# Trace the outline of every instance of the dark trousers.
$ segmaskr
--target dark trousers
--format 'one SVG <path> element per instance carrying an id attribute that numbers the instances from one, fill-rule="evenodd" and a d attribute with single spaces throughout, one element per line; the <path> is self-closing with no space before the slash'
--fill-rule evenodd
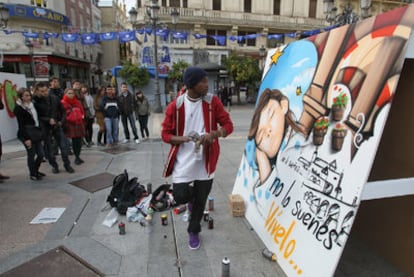
<path id="1" fill-rule="evenodd" d="M 36 176 L 38 175 L 38 171 L 44 157 L 44 153 L 43 146 L 41 141 L 37 142 L 32 142 L 32 146 L 29 148 L 23 143 L 26 149 L 27 153 L 27 164 L 30 172 L 30 176 Z"/>
<path id="2" fill-rule="evenodd" d="M 201 222 L 205 208 L 206 203 L 207 199 L 212 187 L 213 179 L 208 180 L 195 180 L 194 182 L 183 183 L 173 183 L 173 193 L 174 199 L 177 204 L 184 204 L 189 202 L 192 203 L 191 217 L 189 223 L 187 230 L 190 233 L 197 233 L 201 232 Z M 193 183 L 193 187 L 189 185 Z"/>
<path id="3" fill-rule="evenodd" d="M 61 127 L 56 127 L 51 130 L 48 135 L 45 139 L 44 143 L 47 150 L 45 154 L 46 154 L 50 165 L 55 168 L 58 168 L 58 163 L 57 165 L 55 154 L 57 151 L 57 146 L 60 150 L 62 159 L 65 168 L 70 166 L 70 161 L 68 156 L 69 150 L 69 146 L 68 141 Z M 54 143 L 51 142 L 54 141 Z"/>
<path id="4" fill-rule="evenodd" d="M 80 156 L 82 144 L 82 138 L 72 138 L 72 146 L 73 152 L 76 158 L 79 158 Z"/>
<path id="5" fill-rule="evenodd" d="M 92 142 L 93 132 L 93 128 L 94 118 L 87 118 L 85 121 L 85 129 L 86 133 L 85 138 L 88 143 L 90 143 Z"/>
<path id="6" fill-rule="evenodd" d="M 137 129 L 136 128 L 134 114 L 132 113 L 128 115 L 122 114 L 121 116 L 121 120 L 124 130 L 125 137 L 126 139 L 130 139 L 130 135 L 128 125 L 128 120 L 132 130 L 134 137 L 134 139 L 138 139 Z"/>
<path id="7" fill-rule="evenodd" d="M 148 124 L 148 115 L 138 115 L 138 119 L 140 126 L 140 130 L 142 137 L 142 138 L 149 137 Z"/>

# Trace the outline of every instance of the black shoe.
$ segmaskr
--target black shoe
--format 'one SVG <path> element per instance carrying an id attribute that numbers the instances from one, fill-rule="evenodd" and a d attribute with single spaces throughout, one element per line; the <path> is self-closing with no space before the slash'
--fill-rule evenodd
<path id="1" fill-rule="evenodd" d="M 41 172 L 39 172 L 38 171 L 37 176 L 41 178 L 46 176 L 46 174 Z"/>
<path id="2" fill-rule="evenodd" d="M 4 175 L 0 174 L 0 180 L 10 179 L 9 178 L 11 177 Z"/>
<path id="3" fill-rule="evenodd" d="M 58 167 L 53 167 L 52 171 L 55 175 L 56 174 L 60 172 Z"/>
<path id="4" fill-rule="evenodd" d="M 73 151 L 71 150 L 69 150 L 68 153 L 68 155 L 73 155 Z"/>
<path id="5" fill-rule="evenodd" d="M 82 161 L 78 158 L 76 158 L 74 162 L 77 166 L 78 165 L 82 164 Z"/>
<path id="6" fill-rule="evenodd" d="M 30 176 L 30 179 L 34 181 L 37 181 L 41 179 L 41 177 L 37 176 Z"/>
<path id="7" fill-rule="evenodd" d="M 66 166 L 65 169 L 68 173 L 74 173 L 74 169 L 70 166 Z"/>
<path id="8" fill-rule="evenodd" d="M 77 159 L 81 162 L 79 163 L 85 163 L 83 162 L 85 161 L 80 158 Z"/>

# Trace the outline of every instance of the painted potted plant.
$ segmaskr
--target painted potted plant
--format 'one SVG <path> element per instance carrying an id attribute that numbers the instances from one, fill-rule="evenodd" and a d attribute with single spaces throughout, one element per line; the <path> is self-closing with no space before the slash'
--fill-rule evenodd
<path id="1" fill-rule="evenodd" d="M 327 130 L 329 126 L 329 121 L 328 117 L 322 116 L 315 121 L 313 131 L 313 144 L 317 146 L 322 145 L 324 140 L 324 138 L 327 132 Z"/>
<path id="2" fill-rule="evenodd" d="M 331 144 L 332 149 L 336 151 L 340 151 L 342 148 L 342 144 L 343 146 L 344 139 L 347 133 L 347 130 L 346 130 L 344 125 L 340 123 L 337 123 L 332 131 L 332 146 Z"/>
<path id="3" fill-rule="evenodd" d="M 332 110 L 332 120 L 337 121 L 341 121 L 343 117 L 343 115 L 349 99 L 347 94 L 343 92 L 341 92 L 338 96 L 333 99 Z"/>

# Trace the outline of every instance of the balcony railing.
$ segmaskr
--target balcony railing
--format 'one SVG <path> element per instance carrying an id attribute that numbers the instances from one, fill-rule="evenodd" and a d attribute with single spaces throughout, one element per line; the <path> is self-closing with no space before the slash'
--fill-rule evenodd
<path id="1" fill-rule="evenodd" d="M 221 25 L 227 26 L 228 25 L 248 28 L 264 27 L 273 30 L 281 29 L 282 30 L 309 30 L 321 28 L 327 25 L 325 19 L 319 19 L 303 17 L 291 17 L 279 15 L 245 13 L 241 12 L 208 10 L 202 9 L 179 8 L 180 15 L 179 20 L 180 24 L 206 24 L 218 26 Z M 159 13 L 159 22 L 164 22 L 168 24 L 171 20 L 171 12 L 173 8 L 169 7 L 161 7 Z M 147 17 L 145 8 L 139 8 L 137 19 L 139 23 L 145 24 Z"/>

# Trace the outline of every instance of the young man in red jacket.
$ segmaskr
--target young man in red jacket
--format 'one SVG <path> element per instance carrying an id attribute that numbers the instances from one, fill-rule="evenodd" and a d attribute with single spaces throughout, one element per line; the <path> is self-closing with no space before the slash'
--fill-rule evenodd
<path id="1" fill-rule="evenodd" d="M 227 136 L 233 132 L 233 124 L 228 113 L 224 108 L 218 97 L 208 93 L 208 81 L 207 74 L 203 69 L 196 67 L 188 67 L 182 78 L 188 90 L 167 106 L 165 118 L 162 124 L 162 131 L 161 135 L 164 142 L 171 144 L 170 150 L 164 172 L 165 177 L 172 176 L 174 198 L 177 204 L 187 203 L 191 214 L 187 230 L 189 234 L 189 248 L 193 250 L 200 248 L 200 241 L 199 234 L 201 230 L 201 222 L 207 198 L 211 190 L 215 171 L 220 152 L 218 138 Z"/>

